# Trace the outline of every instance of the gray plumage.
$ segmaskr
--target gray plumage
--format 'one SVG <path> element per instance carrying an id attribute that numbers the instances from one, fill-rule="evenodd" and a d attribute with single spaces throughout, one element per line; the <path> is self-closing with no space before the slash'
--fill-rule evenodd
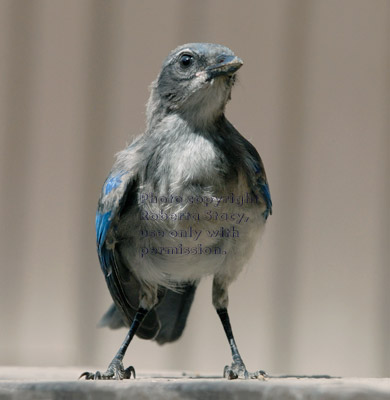
<path id="1" fill-rule="evenodd" d="M 145 133 L 134 140 L 132 144 L 118 154 L 114 165 L 103 187 L 96 218 L 97 243 L 99 258 L 114 304 L 102 319 L 102 324 L 114 328 L 124 326 L 131 327 L 128 336 L 105 374 L 84 373 L 87 379 L 108 379 L 129 377 L 134 369 L 124 370 L 122 362 L 124 353 L 134 334 L 146 339 L 153 339 L 162 344 L 178 339 L 183 331 L 199 279 L 207 275 L 213 275 L 213 304 L 221 319 L 232 350 L 233 365 L 225 368 L 224 375 L 229 378 L 249 377 L 236 347 L 227 314 L 228 298 L 228 286 L 237 276 L 250 256 L 268 217 L 273 209 L 263 164 L 255 148 L 225 118 L 224 111 L 242 61 L 228 48 L 216 44 L 195 43 L 181 46 L 171 52 L 164 62 L 160 74 L 152 85 L 150 98 L 147 107 L 147 124 Z"/>

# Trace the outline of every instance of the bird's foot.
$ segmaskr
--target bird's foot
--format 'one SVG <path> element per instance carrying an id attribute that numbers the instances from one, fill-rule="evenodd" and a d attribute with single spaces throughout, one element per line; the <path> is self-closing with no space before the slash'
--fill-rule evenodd
<path id="1" fill-rule="evenodd" d="M 117 380 L 130 379 L 132 374 L 135 379 L 136 375 L 134 367 L 130 366 L 126 369 L 125 369 L 121 360 L 114 359 L 108 367 L 106 372 L 102 373 L 98 371 L 94 373 L 92 372 L 85 372 L 80 375 L 79 380 L 83 377 L 87 380 Z"/>
<path id="2" fill-rule="evenodd" d="M 240 362 L 236 361 L 231 364 L 231 366 L 226 365 L 224 369 L 223 376 L 228 379 L 230 380 L 235 379 L 247 379 L 249 378 L 249 374 L 243 362 L 241 360 Z"/>
<path id="3" fill-rule="evenodd" d="M 260 370 L 253 373 L 248 372 L 243 362 L 234 362 L 229 366 L 225 366 L 223 374 L 224 378 L 227 378 L 228 380 L 237 379 L 254 379 L 265 380 L 269 377 L 268 376 L 264 371 Z"/>
<path id="4" fill-rule="evenodd" d="M 258 370 L 253 373 L 249 373 L 249 377 L 250 379 L 267 380 L 269 379 L 269 377 L 266 372 L 262 370 Z"/>

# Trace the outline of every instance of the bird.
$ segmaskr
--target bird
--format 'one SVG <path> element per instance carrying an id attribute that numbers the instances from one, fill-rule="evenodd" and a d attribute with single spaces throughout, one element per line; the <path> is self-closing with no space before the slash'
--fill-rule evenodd
<path id="1" fill-rule="evenodd" d="M 248 372 L 236 344 L 228 312 L 228 287 L 237 277 L 250 257 L 272 211 L 271 195 L 263 163 L 255 147 L 237 131 L 225 116 L 225 108 L 243 61 L 225 46 L 211 43 L 187 43 L 171 51 L 163 63 L 157 78 L 151 85 L 146 114 L 146 130 L 123 150 L 117 153 L 115 162 L 102 188 L 96 215 L 96 232 L 98 257 L 113 303 L 99 324 L 112 328 L 126 327 L 128 332 L 121 346 L 105 372 L 83 372 L 79 378 L 92 379 L 129 379 L 136 376 L 134 366 L 124 367 L 123 358 L 134 335 L 163 344 L 175 341 L 182 335 L 199 282 L 204 276 L 212 276 L 212 302 L 225 332 L 232 355 L 232 362 L 223 369 L 223 377 L 229 379 L 261 378 L 267 375 L 264 371 Z"/>

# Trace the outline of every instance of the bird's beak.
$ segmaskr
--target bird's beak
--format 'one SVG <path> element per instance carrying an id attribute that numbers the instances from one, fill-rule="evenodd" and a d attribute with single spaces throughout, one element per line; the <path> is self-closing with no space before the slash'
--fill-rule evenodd
<path id="1" fill-rule="evenodd" d="M 217 58 L 217 63 L 206 68 L 207 76 L 207 81 L 209 81 L 216 77 L 224 75 L 227 76 L 231 76 L 243 65 L 243 61 L 239 58 L 235 56 L 229 55 L 222 55 Z"/>

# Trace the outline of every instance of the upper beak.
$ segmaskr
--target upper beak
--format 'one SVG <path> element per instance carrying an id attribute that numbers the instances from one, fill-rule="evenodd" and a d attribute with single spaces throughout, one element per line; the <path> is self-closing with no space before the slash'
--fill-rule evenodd
<path id="1" fill-rule="evenodd" d="M 231 76 L 243 65 L 243 61 L 239 58 L 235 56 L 229 55 L 222 55 L 217 58 L 217 63 L 206 68 L 207 75 L 207 81 L 208 81 L 218 76 L 224 75 Z"/>

